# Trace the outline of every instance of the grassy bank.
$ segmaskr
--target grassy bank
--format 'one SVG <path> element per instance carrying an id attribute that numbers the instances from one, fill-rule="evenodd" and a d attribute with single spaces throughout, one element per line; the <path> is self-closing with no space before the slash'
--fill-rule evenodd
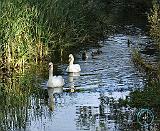
<path id="1" fill-rule="evenodd" d="M 138 50 L 136 50 L 133 52 L 132 59 L 137 69 L 142 73 L 143 73 L 146 80 L 145 79 L 145 84 L 143 88 L 137 88 L 130 93 L 129 96 L 129 100 L 128 98 L 125 100 L 120 100 L 120 105 L 126 106 L 128 105 L 132 107 L 141 108 L 151 108 L 155 110 L 157 112 L 159 112 L 160 106 L 160 67 L 159 63 L 155 64 L 154 65 L 146 61 L 142 56 Z"/>
<path id="2" fill-rule="evenodd" d="M 153 64 L 145 59 L 141 53 L 138 49 L 135 49 L 133 52 L 132 59 L 137 69 L 142 73 L 143 73 L 145 78 L 146 78 L 146 82 L 144 88 L 142 89 L 136 89 L 136 90 L 131 92 L 130 95 L 130 99 L 128 100 L 126 99 L 125 101 L 121 102 L 126 105 L 127 104 L 133 107 L 144 108 L 142 107 L 147 107 L 153 108 L 159 111 L 160 105 L 160 64 L 158 60 L 159 59 L 158 54 L 159 56 L 160 46 L 160 24 L 159 20 L 160 16 L 158 15 L 160 12 L 160 8 L 158 3 L 154 0 L 153 3 L 153 7 L 148 15 L 148 21 L 150 25 L 150 35 L 154 41 L 148 45 L 146 44 L 145 50 L 149 53 L 151 52 L 152 55 L 157 55 L 157 62 Z"/>
<path id="3" fill-rule="evenodd" d="M 144 77 L 146 78 L 146 82 L 144 88 L 142 89 L 138 89 L 130 93 L 130 99 L 131 97 L 129 104 L 130 105 L 133 107 L 151 107 L 160 108 L 160 75 L 160 67 L 158 62 L 156 65 L 152 65 L 151 63 L 145 61 L 145 60 L 141 55 L 139 52 L 135 51 L 132 58 L 133 58 L 133 62 L 134 62 L 136 67 L 137 67 L 139 71 L 144 73 Z"/>

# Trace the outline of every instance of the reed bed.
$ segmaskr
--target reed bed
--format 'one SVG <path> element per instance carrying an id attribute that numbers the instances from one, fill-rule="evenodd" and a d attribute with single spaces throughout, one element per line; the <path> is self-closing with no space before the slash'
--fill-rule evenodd
<path id="1" fill-rule="evenodd" d="M 104 26 L 106 26 L 105 20 L 105 6 L 104 2 L 96 0 L 92 1 L 81 0 L 83 1 L 73 0 L 68 1 L 62 0 L 45 0 L 47 1 L 39 0 L 2 0 L 0 6 L 0 17 L 1 15 L 0 24 L 0 32 L 1 36 L 0 43 L 1 67 L 12 68 L 17 68 L 22 67 L 31 61 L 36 61 L 41 60 L 48 55 L 48 50 L 51 49 L 63 48 L 79 43 L 94 42 L 101 38 L 104 32 Z"/>
<path id="2" fill-rule="evenodd" d="M 7 65 L 6 66 L 7 68 L 10 67 L 14 68 L 19 67 L 23 67 L 26 62 L 28 62 L 33 59 L 37 59 L 42 57 L 42 55 L 45 55 L 47 49 L 46 48 L 42 42 L 44 35 L 42 31 L 44 27 L 43 28 L 43 24 L 39 22 L 38 17 L 38 11 L 36 8 L 24 3 L 21 3 L 17 1 L 17 3 L 13 1 L 7 0 L 8 1 L 3 1 L 1 5 L 1 15 L 0 24 L 1 42 L 1 46 L 0 50 L 1 54 L 1 66 Z"/>

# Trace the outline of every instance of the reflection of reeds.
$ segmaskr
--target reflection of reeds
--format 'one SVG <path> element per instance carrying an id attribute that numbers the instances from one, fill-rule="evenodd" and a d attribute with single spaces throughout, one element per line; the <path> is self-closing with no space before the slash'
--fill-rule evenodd
<path id="1" fill-rule="evenodd" d="M 26 128 L 27 124 L 30 122 L 31 116 L 29 115 L 36 115 L 31 117 L 34 117 L 32 118 L 41 117 L 41 111 L 37 109 L 41 108 L 40 107 L 40 100 L 42 96 L 46 94 L 45 93 L 44 90 L 40 89 L 39 86 L 41 79 L 38 79 L 37 76 L 42 75 L 44 72 L 43 67 L 44 69 L 43 64 L 38 67 L 37 66 L 32 68 L 32 70 L 33 74 L 29 73 L 32 71 L 14 73 L 9 74 L 9 77 L 5 77 L 7 76 L 5 75 L 1 77 L 0 86 L 0 111 L 1 109 L 0 116 L 0 130 L 18 130 L 24 128 Z M 28 113 L 31 109 L 34 111 L 33 114 Z"/>
<path id="2" fill-rule="evenodd" d="M 1 126 L 0 130 L 12 130 L 17 128 L 22 128 L 25 126 L 25 122 L 27 115 L 27 105 L 28 101 L 27 96 L 28 93 L 24 91 L 23 90 L 18 82 L 19 81 L 17 77 L 13 77 L 11 78 L 3 79 L 3 86 L 0 87 L 1 88 L 0 101 L 1 104 L 0 108 L 1 112 L 0 119 L 0 128 Z"/>

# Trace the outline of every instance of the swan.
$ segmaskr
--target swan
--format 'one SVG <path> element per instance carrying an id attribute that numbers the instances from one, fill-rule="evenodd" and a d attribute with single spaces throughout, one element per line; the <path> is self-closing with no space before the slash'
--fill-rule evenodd
<path id="1" fill-rule="evenodd" d="M 49 64 L 49 78 L 47 83 L 47 87 L 58 88 L 58 87 L 62 87 L 64 84 L 64 78 L 63 80 L 62 76 L 53 76 L 53 64 L 51 61 Z"/>
<path id="2" fill-rule="evenodd" d="M 69 57 L 69 65 L 66 70 L 68 72 L 80 72 L 81 70 L 80 65 L 78 64 L 73 64 L 74 60 L 74 58 L 72 54 L 70 54 Z"/>

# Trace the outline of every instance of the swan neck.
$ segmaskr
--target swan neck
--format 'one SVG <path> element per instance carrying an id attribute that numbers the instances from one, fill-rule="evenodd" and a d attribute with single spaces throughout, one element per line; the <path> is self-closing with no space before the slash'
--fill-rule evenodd
<path id="1" fill-rule="evenodd" d="M 52 67 L 49 71 L 49 78 L 53 77 L 53 69 Z"/>
<path id="2" fill-rule="evenodd" d="M 72 60 L 69 64 L 69 65 L 73 65 L 73 61 Z"/>
<path id="3" fill-rule="evenodd" d="M 75 58 L 72 58 L 69 64 L 69 65 L 73 65 L 74 59 Z"/>

